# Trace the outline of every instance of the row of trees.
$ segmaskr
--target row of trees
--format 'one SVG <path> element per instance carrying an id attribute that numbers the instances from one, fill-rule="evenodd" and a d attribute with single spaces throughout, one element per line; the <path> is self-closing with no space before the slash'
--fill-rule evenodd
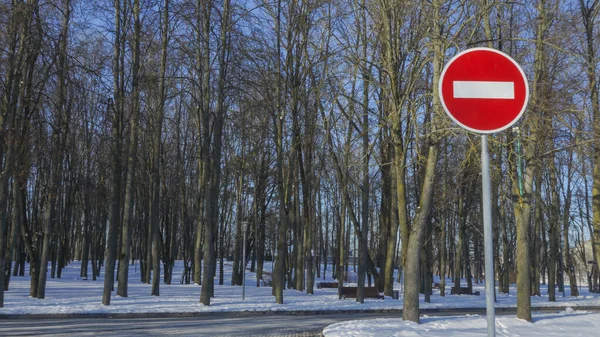
<path id="1" fill-rule="evenodd" d="M 567 277 L 572 296 L 578 293 L 575 259 L 584 262 L 589 289 L 599 292 L 600 230 L 600 107 L 598 95 L 598 0 L 540 0 L 522 3 L 500 0 L 299 0 L 247 1 L 225 0 L 118 0 L 89 2 L 77 0 L 13 0 L 0 3 L 0 76 L 2 80 L 0 126 L 0 271 L 0 307 L 12 276 L 23 275 L 28 262 L 32 297 L 44 299 L 49 262 L 51 277 L 60 277 L 63 266 L 73 259 L 82 260 L 81 277 L 96 279 L 104 266 L 104 304 L 109 305 L 116 279 L 118 295 L 126 297 L 130 262 L 140 261 L 142 282 L 152 283 L 152 295 L 159 295 L 161 268 L 167 285 L 173 282 L 174 260 L 184 260 L 183 282 L 202 284 L 200 302 L 210 306 L 216 275 L 222 285 L 224 258 L 233 258 L 232 284 L 242 284 L 242 222 L 249 222 L 249 259 L 260 287 L 265 261 L 273 261 L 273 294 L 277 303 L 283 303 L 285 287 L 313 293 L 315 277 L 325 277 L 331 260 L 332 275 L 343 283 L 349 276 L 350 255 L 358 257 L 358 301 L 363 303 L 365 283 L 373 283 L 388 295 L 393 295 L 394 269 L 404 272 L 404 319 L 418 321 L 419 292 L 430 302 L 433 274 L 441 275 L 441 295 L 445 296 L 447 276 L 459 287 L 461 277 L 470 283 L 483 277 L 483 248 L 479 185 L 479 138 L 455 128 L 442 111 L 437 90 L 442 66 L 451 56 L 468 47 L 485 46 L 505 51 L 522 64 L 531 84 L 530 105 L 518 128 L 491 137 L 494 259 L 499 292 L 508 292 L 516 271 L 519 318 L 531 320 L 530 295 L 540 295 L 540 283 L 547 283 L 551 302 Z M 584 249 L 587 240 L 592 242 L 592 253 Z"/>

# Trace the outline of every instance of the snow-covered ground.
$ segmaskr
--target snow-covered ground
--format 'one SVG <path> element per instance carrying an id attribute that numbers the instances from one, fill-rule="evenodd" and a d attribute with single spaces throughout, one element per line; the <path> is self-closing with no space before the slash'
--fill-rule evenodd
<path id="1" fill-rule="evenodd" d="M 472 316 L 433 317 L 425 317 L 421 319 L 421 324 L 394 319 L 381 319 L 343 322 L 328 326 L 322 333 L 327 337 L 347 337 L 358 336 L 362 337 L 375 336 L 380 337 L 385 336 L 389 337 L 396 336 L 426 336 L 430 337 L 437 336 L 443 337 L 454 336 L 485 336 L 487 332 L 486 317 L 474 315 Z M 533 323 L 507 316 L 496 317 L 496 336 L 541 336 L 545 337 L 556 336 L 583 336 L 587 337 L 599 335 L 600 327 L 600 314 L 594 314 L 583 311 L 574 311 L 569 308 L 565 311 L 555 314 L 547 314 L 535 315 Z"/>
<path id="2" fill-rule="evenodd" d="M 179 284 L 183 267 L 182 261 L 177 261 L 173 278 L 174 283 L 170 285 L 160 284 L 160 296 L 150 296 L 151 285 L 140 283 L 139 268 L 130 267 L 129 288 L 129 298 L 113 296 L 109 307 L 102 305 L 103 277 L 99 277 L 96 281 L 84 280 L 79 277 L 80 263 L 76 260 L 64 269 L 61 279 L 48 279 L 45 300 L 29 298 L 30 277 L 11 277 L 10 290 L 5 293 L 5 305 L 0 311 L 1 315 L 38 314 L 91 314 L 223 312 L 282 311 L 326 311 L 349 310 L 402 309 L 402 293 L 398 301 L 387 297 L 383 300 L 367 299 L 363 305 L 352 299 L 339 300 L 336 289 L 316 289 L 313 295 L 291 289 L 284 292 L 284 304 L 277 305 L 269 287 L 256 287 L 256 274 L 246 272 L 246 299 L 242 301 L 242 286 L 230 286 L 231 280 L 231 264 L 225 266 L 224 285 L 215 285 L 215 296 L 208 307 L 199 303 L 201 286 L 190 284 Z M 415 335 L 432 335 L 435 330 L 444 336 L 471 333 L 476 335 L 485 334 L 485 316 L 463 316 L 455 318 L 423 318 L 421 326 L 406 322 L 389 320 L 384 321 L 358 322 L 332 326 L 326 330 L 330 336 L 348 336 L 350 332 L 360 331 L 357 335 L 397 335 L 399 330 Z M 587 329 L 587 336 L 594 335 L 599 331 L 600 315 L 576 311 L 561 314 L 534 316 L 535 324 L 527 323 L 508 316 L 497 317 L 498 332 L 507 331 L 508 336 L 531 335 L 527 329 L 531 328 L 541 335 L 551 335 L 573 329 Z M 474 290 L 481 292 L 481 296 L 455 295 L 439 296 L 439 291 L 435 290 L 430 303 L 420 302 L 421 308 L 485 308 L 485 293 L 483 284 L 474 284 Z M 568 289 L 564 297 L 559 292 L 556 303 L 548 302 L 547 296 L 532 297 L 533 307 L 560 306 L 569 311 L 581 306 L 600 306 L 600 296 L 588 292 L 586 287 L 581 287 L 580 297 L 570 297 Z M 511 294 L 497 294 L 496 307 L 514 307 L 516 303 L 516 290 L 511 288 Z M 271 264 L 266 263 L 265 267 L 270 270 Z M 397 283 L 395 289 L 401 289 L 401 285 Z M 331 281 L 329 269 L 327 281 Z M 542 293 L 547 293 L 546 288 L 542 288 Z M 447 293 L 451 284 L 448 280 Z"/>

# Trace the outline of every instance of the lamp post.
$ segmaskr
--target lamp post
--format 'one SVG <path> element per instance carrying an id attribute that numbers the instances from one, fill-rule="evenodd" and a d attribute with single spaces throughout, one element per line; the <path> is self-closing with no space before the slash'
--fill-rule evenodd
<path id="1" fill-rule="evenodd" d="M 244 221 L 240 224 L 242 224 L 243 236 L 243 257 L 242 266 L 243 272 L 242 287 L 243 285 L 242 299 L 245 300 L 245 275 L 246 255 L 246 238 L 248 223 L 247 221 Z"/>

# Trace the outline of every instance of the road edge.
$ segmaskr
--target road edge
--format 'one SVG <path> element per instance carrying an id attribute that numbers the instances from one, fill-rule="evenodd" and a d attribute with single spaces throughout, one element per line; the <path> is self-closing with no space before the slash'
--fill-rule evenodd
<path id="1" fill-rule="evenodd" d="M 238 317 L 261 316 L 309 316 L 324 315 L 398 313 L 401 318 L 402 309 L 363 309 L 341 310 L 297 310 L 291 311 L 277 310 L 259 311 L 187 312 L 157 312 L 135 313 L 66 313 L 44 314 L 0 314 L 0 319 L 40 319 L 95 318 L 126 319 L 133 318 L 166 318 L 171 317 L 175 318 L 196 317 Z M 478 308 L 424 308 L 420 309 L 420 316 L 440 316 L 463 315 L 485 315 L 487 308 L 480 307 Z M 547 306 L 543 307 L 532 307 L 532 311 L 545 313 L 565 311 L 569 306 Z M 516 314 L 516 307 L 495 307 L 497 315 L 505 315 Z M 600 312 L 600 306 L 571 306 L 574 310 L 585 311 Z"/>

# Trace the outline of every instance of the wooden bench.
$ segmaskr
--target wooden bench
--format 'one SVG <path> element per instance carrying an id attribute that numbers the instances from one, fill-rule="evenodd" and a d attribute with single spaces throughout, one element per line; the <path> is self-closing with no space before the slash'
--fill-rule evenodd
<path id="1" fill-rule="evenodd" d="M 262 281 L 263 286 L 273 287 L 272 286 L 272 280 L 269 278 L 263 278 Z"/>
<path id="2" fill-rule="evenodd" d="M 358 287 L 341 287 L 343 288 L 339 288 L 339 299 L 352 298 L 357 298 L 357 293 Z M 365 287 L 364 297 L 369 298 L 384 299 L 384 296 L 380 294 L 377 288 L 375 287 Z"/>
<path id="3" fill-rule="evenodd" d="M 272 287 L 272 273 L 264 271 L 263 270 L 262 281 L 262 285 L 265 286 Z"/>
<path id="4" fill-rule="evenodd" d="M 460 287 L 459 290 L 459 295 L 474 295 L 478 296 L 480 295 L 480 291 L 472 292 L 472 290 L 468 288 L 470 287 Z M 456 293 L 456 289 L 455 287 L 451 287 L 451 295 L 457 294 Z"/>
<path id="5" fill-rule="evenodd" d="M 318 283 L 317 284 L 317 289 L 328 288 L 338 288 L 339 284 L 338 282 L 320 282 Z"/>

